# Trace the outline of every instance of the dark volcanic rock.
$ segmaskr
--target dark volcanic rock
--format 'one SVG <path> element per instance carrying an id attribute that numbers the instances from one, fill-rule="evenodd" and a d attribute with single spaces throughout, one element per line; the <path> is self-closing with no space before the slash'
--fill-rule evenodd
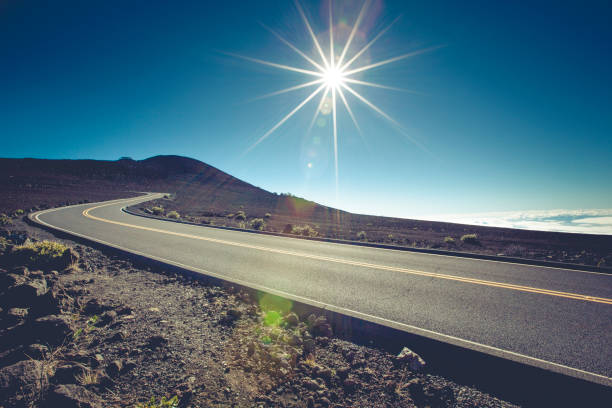
<path id="1" fill-rule="evenodd" d="M 38 302 L 37 298 L 41 297 L 47 293 L 48 289 L 46 280 L 42 279 L 34 279 L 14 286 L 9 288 L 2 300 L 2 304 L 15 307 L 30 307 Z"/>
<path id="2" fill-rule="evenodd" d="M 422 369 L 426 364 L 424 360 L 417 354 L 408 348 L 404 347 L 399 354 L 395 357 L 394 362 L 397 366 L 403 365 L 407 366 L 410 370 L 414 371 L 418 371 Z"/>
<path id="3" fill-rule="evenodd" d="M 71 384 L 57 385 L 49 394 L 46 399 L 44 406 L 48 408 L 56 407 L 69 408 L 97 408 L 101 406 L 97 396 L 82 386 Z"/>
<path id="4" fill-rule="evenodd" d="M 33 335 L 39 340 L 44 343 L 47 343 L 53 345 L 60 345 L 64 340 L 72 331 L 70 324 L 71 320 L 68 316 L 58 315 L 49 315 L 51 316 L 42 317 L 35 320 L 32 324 Z"/>
<path id="5" fill-rule="evenodd" d="M 98 299 L 94 298 L 88 301 L 85 305 L 83 309 L 83 312 L 88 315 L 98 315 L 104 312 L 105 311 L 112 309 L 112 307 L 110 306 L 101 304 Z"/>
<path id="6" fill-rule="evenodd" d="M 5 401 L 11 397 L 19 393 L 22 395 L 25 394 L 41 392 L 47 384 L 48 380 L 44 370 L 44 366 L 42 362 L 35 360 L 25 360 L 4 368 L 0 369 L 0 399 Z"/>
<path id="7" fill-rule="evenodd" d="M 50 380 L 52 383 L 59 384 L 77 384 L 77 377 L 83 370 L 81 366 L 74 364 L 65 364 L 56 368 L 55 373 Z"/>

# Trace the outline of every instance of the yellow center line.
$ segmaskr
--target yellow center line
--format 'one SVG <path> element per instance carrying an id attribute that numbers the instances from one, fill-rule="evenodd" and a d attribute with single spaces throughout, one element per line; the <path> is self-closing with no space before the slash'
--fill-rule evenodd
<path id="1" fill-rule="evenodd" d="M 612 299 L 545 289 L 499 282 L 450 275 L 423 271 L 399 267 L 381 265 L 317 255 L 296 252 L 248 244 L 212 238 L 177 232 L 142 226 L 116 221 L 105 219 L 89 214 L 90 211 L 117 203 L 110 203 L 92 207 L 83 211 L 82 215 L 88 218 L 99 221 L 131 228 L 181 237 L 227 245 L 258 250 L 273 253 L 342 264 L 368 268 L 409 274 L 487 286 L 540 294 L 605 304 L 612 304 Z"/>

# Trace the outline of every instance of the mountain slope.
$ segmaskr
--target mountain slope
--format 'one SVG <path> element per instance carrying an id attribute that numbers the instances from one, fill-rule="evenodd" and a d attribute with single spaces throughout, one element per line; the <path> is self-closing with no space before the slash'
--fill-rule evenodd
<path id="1" fill-rule="evenodd" d="M 19 209 L 45 208 L 87 201 L 91 202 L 126 197 L 145 191 L 168 192 L 172 197 L 147 206 L 160 205 L 167 211 L 175 210 L 184 218 L 194 222 L 248 228 L 250 220 L 271 215 L 265 219 L 264 229 L 272 231 L 292 231 L 304 234 L 313 233 L 327 237 L 375 242 L 426 248 L 438 248 L 471 252 L 550 260 L 561 260 L 576 263 L 612 265 L 612 236 L 605 236 L 531 231 L 351 214 L 293 196 L 274 194 L 245 182 L 200 161 L 180 156 L 157 156 L 138 161 L 126 158 L 115 161 L 80 160 L 0 159 L 0 212 L 10 214 Z M 244 210 L 247 220 L 227 216 Z M 476 240 L 459 239 L 466 234 L 476 234 Z M 303 231 L 295 226 L 309 224 L 313 229 Z"/>

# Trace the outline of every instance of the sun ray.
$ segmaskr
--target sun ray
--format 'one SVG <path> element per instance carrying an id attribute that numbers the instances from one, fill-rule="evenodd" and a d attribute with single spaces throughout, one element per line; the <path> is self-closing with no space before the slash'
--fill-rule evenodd
<path id="1" fill-rule="evenodd" d="M 417 55 L 437 49 L 443 46 L 436 46 L 430 47 L 425 49 L 419 50 L 399 56 L 395 57 L 375 63 L 361 67 L 353 69 L 354 70 L 344 72 L 344 75 L 351 75 L 385 65 L 408 58 L 413 57 Z"/>
<path id="2" fill-rule="evenodd" d="M 305 83 L 294 86 L 270 93 L 256 97 L 249 101 L 254 101 L 259 100 L 286 93 L 301 89 L 321 83 L 326 81 L 322 78 Z"/>
<path id="3" fill-rule="evenodd" d="M 344 77 L 343 80 L 345 82 L 372 87 L 403 92 L 418 93 L 415 91 L 407 90 L 405 89 L 387 86 L 366 81 L 358 80 L 351 78 Z"/>
<path id="4" fill-rule="evenodd" d="M 402 17 L 398 16 L 386 27 L 381 31 L 367 44 L 356 54 L 343 66 L 341 67 L 341 71 L 344 71 L 368 49 L 383 35 Z"/>
<path id="5" fill-rule="evenodd" d="M 307 130 L 306 134 L 309 135 L 320 112 L 322 108 L 326 98 L 329 92 L 329 86 L 327 86 L 320 101 L 311 121 Z"/>
<path id="6" fill-rule="evenodd" d="M 342 88 L 338 88 L 338 93 L 353 122 L 359 133 L 363 136 L 360 126 L 359 126 L 355 117 L 346 99 L 342 90 Z"/>
<path id="7" fill-rule="evenodd" d="M 299 2 L 299 0 L 295 0 L 295 4 L 305 24 L 310 35 L 313 40 L 314 44 L 320 55 L 324 65 L 327 68 L 329 68 L 329 64 L 317 39 L 307 18 Z"/>
<path id="8" fill-rule="evenodd" d="M 336 207 L 340 203 L 338 202 L 339 196 L 339 181 L 338 158 L 337 128 L 336 102 L 336 90 L 335 86 L 332 90 L 332 110 L 333 130 L 334 152 L 335 179 Z"/>
<path id="9" fill-rule="evenodd" d="M 333 30 L 332 4 L 332 0 L 329 0 L 329 24 L 330 46 L 330 67 L 333 71 L 336 65 L 335 62 L 334 51 Z"/>
<path id="10" fill-rule="evenodd" d="M 285 70 L 292 71 L 314 76 L 323 77 L 324 75 L 323 73 L 294 67 L 275 63 L 259 59 L 232 53 L 224 52 L 224 54 L 243 59 L 253 62 Z"/>
<path id="11" fill-rule="evenodd" d="M 320 86 L 303 101 L 298 105 L 288 114 L 283 118 L 273 127 L 256 141 L 252 146 L 248 148 L 246 152 L 248 152 L 251 150 L 264 140 L 277 129 L 297 112 L 314 97 L 326 86 L 323 84 Z"/>
<path id="12" fill-rule="evenodd" d="M 288 46 L 297 53 L 321 71 L 325 71 L 325 68 L 316 62 L 283 37 L 267 26 L 265 24 L 261 23 L 263 27 L 274 35 L 282 42 Z"/>
<path id="13" fill-rule="evenodd" d="M 356 20 L 342 52 L 338 60 L 337 65 L 339 67 L 341 67 L 343 61 L 350 46 L 355 35 L 362 20 L 366 10 L 369 8 L 370 0 L 366 0 L 364 3 Z"/>
<path id="14" fill-rule="evenodd" d="M 391 123 L 406 137 L 413 143 L 425 151 L 429 152 L 423 145 L 407 133 L 403 126 L 390 116 L 364 97 L 354 90 L 349 86 L 343 83 L 342 86 L 369 107 L 386 119 Z"/>

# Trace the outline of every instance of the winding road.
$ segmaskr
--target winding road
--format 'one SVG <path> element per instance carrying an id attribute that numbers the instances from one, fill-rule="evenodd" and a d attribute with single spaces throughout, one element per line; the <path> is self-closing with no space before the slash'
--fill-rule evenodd
<path id="1" fill-rule="evenodd" d="M 612 275 L 583 271 L 367 247 L 290 238 L 184 224 L 135 216 L 121 210 L 126 206 L 158 198 L 162 194 L 151 194 L 143 197 L 51 209 L 31 214 L 30 219 L 48 227 L 194 271 L 276 294 L 424 336 L 612 387 Z"/>

